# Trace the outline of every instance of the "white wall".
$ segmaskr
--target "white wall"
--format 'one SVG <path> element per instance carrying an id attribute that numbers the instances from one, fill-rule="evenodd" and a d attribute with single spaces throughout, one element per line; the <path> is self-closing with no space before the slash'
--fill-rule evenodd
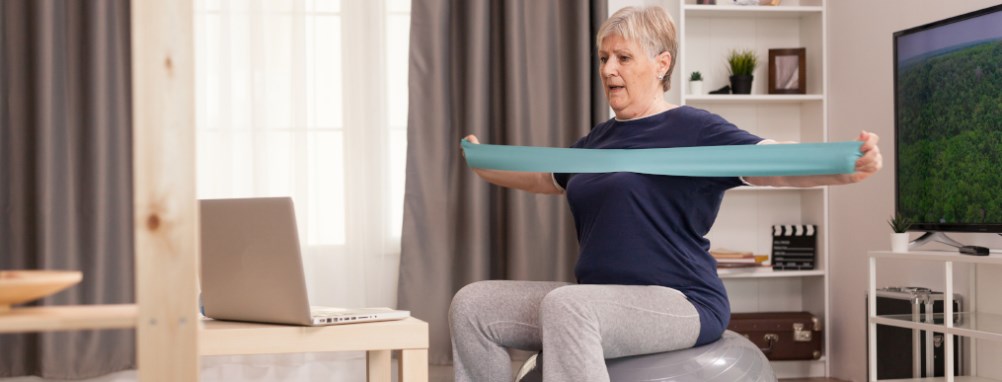
<path id="1" fill-rule="evenodd" d="M 829 137 L 833 141 L 854 139 L 862 128 L 882 136 L 881 147 L 884 158 L 884 170 L 862 184 L 832 188 L 830 195 L 831 275 L 832 304 L 831 309 L 831 372 L 833 377 L 858 381 L 866 381 L 866 336 L 864 299 L 867 282 L 867 250 L 889 249 L 889 230 L 885 222 L 894 211 L 893 105 L 892 32 L 998 4 L 999 0 L 975 0 L 953 1 L 931 0 L 828 0 L 829 32 Z M 882 284 L 923 285 L 941 288 L 943 278 L 937 268 L 894 268 L 894 274 L 881 273 Z M 993 235 L 950 235 L 963 242 L 1002 248 L 1002 240 Z M 979 362 L 979 368 L 983 375 L 999 376 L 1000 367 L 989 362 Z M 991 290 L 1002 288 L 1002 281 L 992 281 L 981 275 L 978 282 L 988 283 Z M 1002 347 L 991 348 L 994 359 L 999 360 Z M 994 275 L 1002 275 L 1001 269 L 990 270 Z"/>

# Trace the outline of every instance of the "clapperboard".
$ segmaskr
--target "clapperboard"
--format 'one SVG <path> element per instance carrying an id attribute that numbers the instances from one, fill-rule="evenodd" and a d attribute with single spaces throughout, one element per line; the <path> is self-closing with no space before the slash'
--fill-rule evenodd
<path id="1" fill-rule="evenodd" d="M 774 270 L 805 270 L 814 269 L 817 249 L 817 225 L 773 225 L 772 230 L 773 237 L 772 254 L 772 264 Z"/>

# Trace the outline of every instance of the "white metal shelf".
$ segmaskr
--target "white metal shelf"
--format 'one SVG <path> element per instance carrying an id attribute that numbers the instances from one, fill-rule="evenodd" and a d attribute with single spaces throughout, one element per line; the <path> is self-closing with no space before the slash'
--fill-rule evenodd
<path id="1" fill-rule="evenodd" d="M 902 252 L 880 251 L 872 251 L 871 256 L 877 259 L 896 259 L 914 261 L 922 261 L 945 262 L 980 264 L 985 264 L 1002 265 L 1002 254 L 991 254 L 987 256 L 980 256 L 964 255 L 957 252 L 947 251 L 918 251 Z"/>
<path id="2" fill-rule="evenodd" d="M 977 312 L 972 313 L 958 313 L 959 320 L 952 327 L 948 327 L 944 324 L 922 322 L 923 317 L 919 317 L 918 322 L 910 315 L 884 315 L 871 317 L 871 322 L 883 325 L 951 334 L 964 337 L 969 337 L 993 341 L 1002 342 L 1002 315 Z M 942 318 L 943 314 L 936 314 L 936 318 Z"/>
<path id="3" fill-rule="evenodd" d="M 914 318 L 910 315 L 875 315 L 876 307 L 875 298 L 868 301 L 868 326 L 871 333 L 875 332 L 877 325 L 884 325 L 947 334 L 945 346 L 946 374 L 952 374 L 953 366 L 953 355 L 958 345 L 953 342 L 953 335 L 975 339 L 1002 342 L 1002 315 L 989 313 L 979 312 L 976 306 L 977 298 L 971 296 L 970 312 L 954 314 L 958 319 L 954 322 L 935 323 L 935 318 L 942 322 L 944 317 L 951 317 L 954 291 L 954 263 L 1002 265 L 1002 255 L 974 256 L 960 254 L 956 252 L 934 251 L 896 252 L 888 251 L 869 251 L 869 282 L 868 293 L 871 297 L 876 294 L 878 264 L 886 260 L 940 263 L 943 268 L 944 276 L 944 305 L 946 312 L 933 315 L 933 322 L 922 322 L 929 319 L 925 317 Z M 902 381 L 987 382 L 996 380 L 976 377 L 947 375 L 946 377 L 934 378 L 899 379 L 880 381 Z M 870 353 L 870 379 L 876 381 L 876 336 L 871 335 L 867 342 Z M 970 267 L 969 274 L 972 296 L 977 293 L 974 283 L 974 267 Z"/>
<path id="4" fill-rule="evenodd" d="M 821 15 L 823 11 L 822 6 L 749 6 L 727 5 L 696 5 L 688 4 L 683 7 L 686 17 L 704 17 L 737 18 L 751 17 L 762 18 L 799 18 L 812 15 Z"/>

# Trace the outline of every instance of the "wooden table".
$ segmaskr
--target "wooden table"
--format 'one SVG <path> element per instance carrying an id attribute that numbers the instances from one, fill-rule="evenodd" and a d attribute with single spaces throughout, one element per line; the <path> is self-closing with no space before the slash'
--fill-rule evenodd
<path id="1" fill-rule="evenodd" d="M 199 351 L 201 355 L 267 354 L 339 351 L 367 351 L 367 381 L 372 382 L 389 382 L 391 378 L 391 351 L 400 350 L 399 367 L 401 382 L 428 382 L 428 323 L 415 318 L 408 318 L 403 320 L 314 327 L 246 323 L 203 319 L 204 328 L 199 335 Z"/>

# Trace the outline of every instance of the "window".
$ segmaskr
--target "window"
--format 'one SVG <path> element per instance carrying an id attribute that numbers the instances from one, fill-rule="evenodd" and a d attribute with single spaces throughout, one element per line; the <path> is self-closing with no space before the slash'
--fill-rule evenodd
<path id="1" fill-rule="evenodd" d="M 406 0 L 388 0 L 384 3 L 361 0 L 280 0 L 254 1 L 196 0 L 196 102 L 198 153 L 198 196 L 202 198 L 292 195 L 295 200 L 302 242 L 310 246 L 343 246 L 349 244 L 347 222 L 365 221 L 381 233 L 366 233 L 400 242 L 406 144 L 408 42 L 410 2 Z"/>
<path id="2" fill-rule="evenodd" d="M 367 287 L 366 298 L 353 303 L 337 297 L 321 298 L 318 303 L 354 305 L 367 304 L 395 305 L 396 273 L 401 228 L 406 148 L 407 88 L 410 0 L 195 0 L 197 183 L 198 198 L 222 198 L 264 196 L 293 196 L 311 291 L 331 289 L 320 276 L 311 278 L 310 267 L 336 268 L 338 273 Z"/>

